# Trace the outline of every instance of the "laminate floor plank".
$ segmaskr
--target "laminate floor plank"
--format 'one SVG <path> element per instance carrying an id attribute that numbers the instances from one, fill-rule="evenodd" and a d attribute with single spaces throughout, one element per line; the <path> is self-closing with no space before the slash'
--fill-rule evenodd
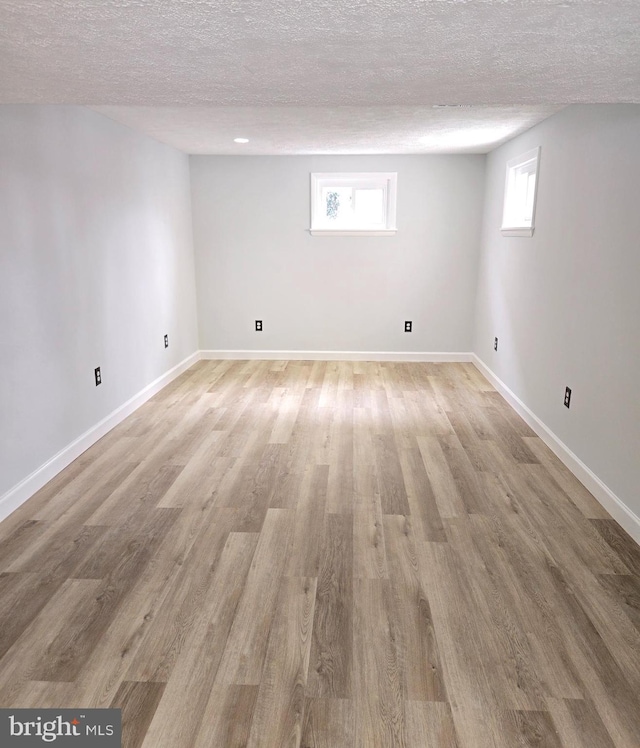
<path id="1" fill-rule="evenodd" d="M 336 410 L 331 426 L 331 439 L 329 451 L 329 471 L 326 502 L 327 512 L 334 513 L 351 513 L 353 509 L 353 434 L 354 428 L 352 399 L 346 390 L 338 391 L 337 395 Z"/>
<path id="2" fill-rule="evenodd" d="M 618 524 L 614 520 L 610 519 L 591 519 L 591 523 L 606 541 L 629 571 L 636 577 L 640 577 L 640 548 Z"/>
<path id="3" fill-rule="evenodd" d="M 269 443 L 274 444 L 286 444 L 291 437 L 302 401 L 303 393 L 294 392 L 286 394 L 278 407 L 278 415 L 269 439 Z"/>
<path id="4" fill-rule="evenodd" d="M 403 451 L 401 455 L 401 465 L 410 509 L 410 513 L 414 520 L 420 539 L 435 542 L 446 542 L 447 540 L 442 519 L 439 512 L 434 491 L 426 471 L 422 456 L 416 442 L 414 447 Z"/>
<path id="5" fill-rule="evenodd" d="M 477 552 L 476 559 L 488 573 L 488 598 L 491 602 L 490 610 L 498 613 L 495 628 L 508 638 L 515 638 L 508 650 L 513 652 L 512 658 L 516 665 L 518 692 L 525 695 L 529 692 L 535 706 L 541 706 L 542 695 L 551 695 L 560 698 L 582 698 L 584 691 L 576 669 L 568 653 L 564 635 L 556 620 L 556 612 L 561 601 L 557 599 L 548 565 L 550 559 L 536 537 L 528 534 L 529 527 L 515 515 L 511 520 L 476 516 L 471 519 L 473 543 Z"/>
<path id="6" fill-rule="evenodd" d="M 400 454 L 405 450 L 415 447 L 415 432 L 410 403 L 406 400 L 404 394 L 399 397 L 389 398 L 389 405 L 397 449 Z"/>
<path id="7" fill-rule="evenodd" d="M 207 518 L 189 553 L 185 558 L 179 573 L 171 581 L 170 587 L 161 607 L 149 625 L 126 675 L 126 681 L 143 681 L 166 682 L 189 637 L 204 609 L 203 602 L 214 577 L 219 559 L 230 533 L 236 524 L 236 511 L 232 509 L 214 509 Z"/>
<path id="8" fill-rule="evenodd" d="M 593 703 L 580 699 L 564 699 L 562 700 L 550 700 L 549 710 L 561 741 L 561 745 L 573 748 L 582 748 L 582 746 L 593 746 L 599 748 L 615 748 L 615 744 L 606 729 Z"/>
<path id="9" fill-rule="evenodd" d="M 151 559 L 157 547 L 161 542 L 179 510 L 156 510 L 145 527 L 144 536 L 138 535 L 114 558 L 111 570 L 105 575 L 92 603 L 77 612 L 66 628 L 49 645 L 46 658 L 41 661 L 34 674 L 35 680 L 68 681 L 75 680 L 83 667 L 85 660 L 98 645 L 122 602 L 137 580 L 138 576 Z"/>
<path id="10" fill-rule="evenodd" d="M 457 740 L 455 726 L 449 704 L 444 702 L 409 701 L 405 702 L 405 717 L 407 740 L 407 746 L 427 746 L 431 748 L 458 748 L 459 744 Z"/>
<path id="11" fill-rule="evenodd" d="M 253 714 L 253 718 L 247 748 L 278 746 L 299 746 L 302 736 L 307 678 L 314 620 L 314 607 L 316 596 L 316 580 L 312 578 L 291 577 L 283 579 L 274 617 L 264 669 Z"/>
<path id="12" fill-rule="evenodd" d="M 111 525 L 116 524 L 129 526 L 136 515 L 140 515 L 140 509 L 154 510 L 161 501 L 163 497 L 175 482 L 183 470 L 182 466 L 167 464 L 161 452 L 157 461 L 151 461 L 146 465 L 144 470 L 137 469 L 131 472 L 120 488 L 116 489 L 86 521 L 87 525 Z"/>
<path id="13" fill-rule="evenodd" d="M 487 713 L 509 703 L 513 697 L 508 690 L 511 680 L 505 675 L 504 666 L 510 654 L 499 649 L 487 607 L 451 544 L 423 543 L 418 549 L 421 575 L 430 604 L 443 669 L 444 681 L 449 698 L 458 710 L 452 713 L 463 746 L 469 742 L 464 735 L 474 735 L 478 745 L 491 745 L 490 725 L 485 721 L 467 724 L 465 715 L 473 715 L 475 711 Z"/>
<path id="14" fill-rule="evenodd" d="M 553 453 L 547 445 L 539 438 L 535 437 L 523 438 L 528 447 L 536 456 L 548 473 L 565 492 L 570 497 L 572 502 L 578 507 L 585 517 L 592 519 L 601 519 L 610 520 L 610 516 L 604 508 L 585 487 Z"/>
<path id="15" fill-rule="evenodd" d="M 230 533 L 203 606 L 205 613 L 199 620 L 197 628 L 192 632 L 184 649 L 184 656 L 179 659 L 165 688 L 162 698 L 147 732 L 143 744 L 144 748 L 155 748 L 163 744 L 175 748 L 193 748 L 216 678 L 225 647 L 245 586 L 249 570 L 255 554 L 258 536 L 250 533 Z"/>
<path id="16" fill-rule="evenodd" d="M 172 613 L 177 617 L 181 612 L 165 608 L 165 600 L 174 589 L 176 580 L 183 572 L 184 563 L 197 538 L 202 536 L 203 525 L 207 528 L 207 515 L 203 515 L 201 511 L 184 509 L 179 515 L 165 537 L 155 557 L 147 564 L 122 604 L 117 615 L 94 650 L 85 662 L 83 670 L 73 684 L 69 697 L 73 702 L 99 708 L 107 707 L 123 680 L 140 647 L 147 637 L 147 632 L 158 616 Z M 101 673 L 101 679 L 94 678 L 96 671 Z"/>
<path id="17" fill-rule="evenodd" d="M 138 440 L 125 437 L 116 442 L 85 469 L 75 480 L 71 481 L 56 496 L 56 501 L 50 501 L 35 515 L 35 519 L 46 521 L 52 524 L 56 521 L 67 521 L 84 522 L 123 482 L 140 463 L 131 452 L 138 446 Z"/>
<path id="18" fill-rule="evenodd" d="M 201 726 L 194 744 L 195 748 L 211 748 L 218 746 L 229 748 L 246 748 L 249 738 L 259 687 L 255 685 L 236 685 L 216 684 L 213 688 L 203 716 Z"/>
<path id="19" fill-rule="evenodd" d="M 432 388 L 428 378 L 423 387 L 412 392 L 405 393 L 404 399 L 407 412 L 412 421 L 413 436 L 436 436 L 453 433 L 452 427 L 443 409 L 438 405 L 432 392 Z"/>
<path id="20" fill-rule="evenodd" d="M 61 551 L 57 561 L 52 561 L 50 567 L 43 566 L 33 573 L 8 575 L 3 581 L 9 580 L 12 584 L 6 584 L 3 596 L 3 603 L 0 607 L 0 658 L 8 651 L 30 623 L 56 594 L 65 582 L 74 575 L 76 570 L 103 533 L 106 528 L 95 528 L 81 527 L 80 530 L 72 527 L 66 542 L 60 545 Z"/>
<path id="21" fill-rule="evenodd" d="M 389 580 L 354 579 L 353 601 L 354 605 L 354 630 L 360 634 L 355 638 L 354 647 L 355 747 L 360 748 L 403 748 L 407 747 L 404 707 L 407 695 L 404 674 L 402 669 L 403 659 L 392 593 Z"/>
<path id="22" fill-rule="evenodd" d="M 535 454 L 530 450 L 526 441 L 526 437 L 521 434 L 519 430 L 513 427 L 511 421 L 504 417 L 502 409 L 492 406 L 484 409 L 485 414 L 491 425 L 496 435 L 496 440 L 505 453 L 506 456 L 512 458 L 516 463 L 523 464 L 537 464 L 539 461 Z M 532 435 L 529 430 L 527 436 Z"/>
<path id="23" fill-rule="evenodd" d="M 230 463 L 221 456 L 227 437 L 224 432 L 213 431 L 204 439 L 190 460 L 178 474 L 173 482 L 159 499 L 156 506 L 170 508 L 192 507 L 196 505 L 206 505 L 213 495 L 225 468 Z"/>
<path id="24" fill-rule="evenodd" d="M 111 704 L 111 708 L 120 708 L 122 723 L 122 748 L 140 748 L 163 693 L 166 683 L 136 682 L 129 681 L 122 683 Z"/>
<path id="25" fill-rule="evenodd" d="M 377 475 L 374 466 L 363 466 L 358 465 L 355 470 L 354 479 L 353 542 L 353 577 L 358 578 L 388 578 L 388 568 L 380 493 L 378 486 Z"/>
<path id="26" fill-rule="evenodd" d="M 89 449 L 81 455 L 40 489 L 24 504 L 19 507 L 0 523 L 0 539 L 3 539 L 13 532 L 15 528 L 28 520 L 39 519 L 39 513 L 44 511 L 53 502 L 58 513 L 65 510 L 57 504 L 57 496 L 65 491 L 66 487 L 70 484 L 102 456 L 99 449 Z"/>
<path id="27" fill-rule="evenodd" d="M 321 563 L 325 529 L 324 523 L 329 466 L 325 465 L 315 465 L 308 470 L 305 479 L 301 483 L 297 505 L 295 513 L 292 548 L 286 562 L 286 576 L 318 577 Z"/>
<path id="28" fill-rule="evenodd" d="M 387 392 L 381 384 L 382 389 L 373 389 L 371 393 L 371 401 L 370 405 L 372 433 L 375 435 L 389 436 L 393 434 L 393 424 L 389 404 L 389 400 Z"/>
<path id="29" fill-rule="evenodd" d="M 414 701 L 447 701 L 446 691 L 438 647 L 430 605 L 421 580 L 415 538 L 410 518 L 399 516 L 385 516 L 384 523 L 386 544 L 388 548 L 390 589 L 398 634 L 396 643 L 400 657 L 401 674 L 408 699 Z"/>
<path id="30" fill-rule="evenodd" d="M 343 698 L 351 696 L 351 681 L 353 634 L 353 601 L 352 597 L 353 581 L 353 515 L 327 514 L 325 521 L 324 540 L 321 564 L 318 577 L 307 693 L 313 697 Z"/>
<path id="31" fill-rule="evenodd" d="M 4 707 L 20 707 L 29 691 L 30 682 L 38 680 L 36 673 L 43 659 L 47 657 L 50 644 L 60 633 L 64 631 L 78 611 L 90 604 L 100 584 L 100 580 L 86 580 L 68 579 L 63 582 L 56 592 L 24 628 L 0 660 L 0 671 L 2 675 L 0 682 L 0 703 Z"/>
<path id="32" fill-rule="evenodd" d="M 36 542 L 14 546 L 13 560 L 6 565 L 6 571 L 35 571 L 50 574 L 56 573 L 61 577 L 69 576 L 72 567 L 77 564 L 82 550 L 87 543 L 97 541 L 106 531 L 106 527 L 94 526 L 89 527 L 81 522 L 48 522 Z"/>
<path id="33" fill-rule="evenodd" d="M 218 677 L 226 684 L 259 685 L 262 677 L 262 671 L 281 578 L 284 572 L 286 557 L 290 551 L 293 517 L 291 510 L 269 509 L 266 514 L 264 525 L 260 533 L 257 547 L 221 662 Z"/>
<path id="34" fill-rule="evenodd" d="M 225 495 L 216 496 L 216 505 L 236 508 L 238 512 L 238 523 L 235 530 L 245 532 L 260 532 L 268 509 L 279 480 L 279 463 L 281 451 L 281 444 L 266 444 L 258 460 L 253 463 L 247 460 L 242 461 L 239 465 L 238 478 Z"/>
<path id="35" fill-rule="evenodd" d="M 584 559 L 585 566 L 595 573 L 629 573 L 630 569 L 615 551 L 597 531 L 592 522 L 587 519 L 573 503 L 556 481 L 539 465 L 527 465 L 521 467 L 520 471 L 524 473 L 527 484 L 532 487 L 538 497 L 560 515 L 567 525 L 580 528 L 579 536 L 580 540 L 581 555 Z"/>
<path id="36" fill-rule="evenodd" d="M 371 423 L 371 410 L 368 408 L 354 405 L 353 416 L 353 455 L 354 469 L 358 466 L 364 466 L 371 468 L 374 463 L 374 456 Z"/>
<path id="37" fill-rule="evenodd" d="M 502 572 L 499 562 L 487 563 L 478 549 L 478 537 L 482 535 L 475 517 L 448 520 L 448 532 L 459 563 L 466 570 L 466 580 L 471 583 L 479 617 L 486 625 L 483 634 L 482 658 L 487 664 L 492 663 L 492 686 L 499 695 L 499 705 L 515 710 L 545 710 L 544 694 L 536 660 L 526 633 L 527 621 L 520 616 L 511 596 L 511 591 L 508 578 Z"/>
<path id="38" fill-rule="evenodd" d="M 451 475 L 467 514 L 477 514 L 488 511 L 487 501 L 484 496 L 484 486 L 479 472 L 475 470 L 466 450 L 462 446 L 456 435 L 438 437 L 438 441 Z"/>
<path id="39" fill-rule="evenodd" d="M 638 719 L 638 688 L 628 681 L 622 666 L 613 656 L 602 637 L 569 586 L 560 569 L 553 570 L 554 583 L 570 615 L 563 616 L 562 621 L 564 627 L 571 627 L 571 633 L 576 635 L 568 640 L 571 647 L 571 655 L 579 670 L 585 686 L 612 738 L 626 745 L 640 744 L 640 723 Z M 631 675 L 636 681 L 640 673 L 636 668 L 632 668 Z"/>
<path id="40" fill-rule="evenodd" d="M 601 585 L 617 600 L 618 604 L 627 615 L 637 630 L 640 631 L 640 579 L 634 575 L 604 574 L 597 577 Z"/>
<path id="41" fill-rule="evenodd" d="M 197 362 L 95 444 L 0 524 L 0 705 L 15 708 L 122 708 L 125 748 L 613 748 L 640 746 L 640 548 L 508 405 L 472 363 L 433 363 L 227 360 Z"/>
<path id="42" fill-rule="evenodd" d="M 0 574 L 4 571 L 13 563 L 15 558 L 23 552 L 25 548 L 32 548 L 41 537 L 45 531 L 49 528 L 49 524 L 43 521 L 34 519 L 32 520 L 27 520 L 21 524 L 17 525 L 14 530 L 3 539 L 0 543 Z"/>
<path id="43" fill-rule="evenodd" d="M 393 435 L 375 435 L 374 440 L 374 447 L 382 508 L 383 514 L 398 515 L 405 515 L 410 513 L 407 494 L 400 462 L 397 443 Z"/>
<path id="44" fill-rule="evenodd" d="M 426 472 L 434 494 L 439 514 L 441 518 L 453 517 L 466 515 L 467 509 L 463 500 L 459 493 L 459 489 L 449 467 L 447 460 L 443 451 L 438 437 L 417 437 L 418 446 L 421 453 Z"/>
<path id="45" fill-rule="evenodd" d="M 300 748 L 352 748 L 355 744 L 355 730 L 354 703 L 352 699 L 307 698 L 305 705 L 304 722 Z"/>

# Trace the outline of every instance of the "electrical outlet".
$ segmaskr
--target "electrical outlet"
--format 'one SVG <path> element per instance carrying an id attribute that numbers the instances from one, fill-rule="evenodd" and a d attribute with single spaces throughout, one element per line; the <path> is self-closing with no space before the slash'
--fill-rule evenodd
<path id="1" fill-rule="evenodd" d="M 95 385 L 97 386 L 101 384 L 102 383 L 101 374 L 101 369 L 102 368 L 98 367 L 94 369 L 95 381 Z"/>
<path id="2" fill-rule="evenodd" d="M 165 349 L 169 347 L 169 339 L 168 334 L 165 334 L 164 337 L 164 345 Z"/>
<path id="3" fill-rule="evenodd" d="M 497 351 L 498 349 L 498 337 L 495 337 L 494 340 L 494 351 Z"/>
<path id="4" fill-rule="evenodd" d="M 407 332 L 412 332 L 412 321 L 405 321 L 404 326 L 404 331 Z"/>
<path id="5" fill-rule="evenodd" d="M 571 394 L 572 393 L 571 388 L 567 387 L 566 386 L 564 398 L 564 403 L 565 407 L 570 408 Z"/>
<path id="6" fill-rule="evenodd" d="M 262 331 L 263 329 L 263 324 L 262 320 L 256 320 L 255 323 L 255 330 L 258 331 Z"/>

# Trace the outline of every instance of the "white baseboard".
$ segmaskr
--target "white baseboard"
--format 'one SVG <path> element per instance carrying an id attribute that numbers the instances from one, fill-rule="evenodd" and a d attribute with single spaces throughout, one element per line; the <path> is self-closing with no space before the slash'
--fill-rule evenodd
<path id="1" fill-rule="evenodd" d="M 487 366 L 480 358 L 473 354 L 473 362 L 479 370 L 495 388 L 565 465 L 592 494 L 606 510 L 625 530 L 640 545 L 640 518 L 535 415 L 526 404 L 519 399 Z"/>
<path id="2" fill-rule="evenodd" d="M 154 381 L 63 449 L 6 493 L 0 497 L 0 521 L 7 517 L 48 482 L 96 442 L 174 379 L 200 360 L 200 353 L 196 352 Z"/>
<path id="3" fill-rule="evenodd" d="M 471 362 L 473 358 L 473 353 L 447 352 L 391 352 L 369 351 L 315 351 L 233 350 L 203 350 L 199 352 L 204 360 L 278 360 L 363 361 L 381 362 L 385 361 L 408 362 Z"/>
<path id="4" fill-rule="evenodd" d="M 8 516 L 74 460 L 168 384 L 199 360 L 292 360 L 359 361 L 437 362 L 472 362 L 496 389 L 623 528 L 640 544 L 640 518 L 573 453 L 474 353 L 463 353 L 320 351 L 233 351 L 204 350 L 193 354 L 150 384 L 54 456 L 30 475 L 0 497 L 0 522 Z"/>

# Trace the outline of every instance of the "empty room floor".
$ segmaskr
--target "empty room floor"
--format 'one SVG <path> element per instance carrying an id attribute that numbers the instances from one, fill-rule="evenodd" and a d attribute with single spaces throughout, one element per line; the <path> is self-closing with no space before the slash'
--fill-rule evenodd
<path id="1" fill-rule="evenodd" d="M 181 376 L 90 449 L 0 525 L 0 707 L 122 707 L 125 748 L 238 748 L 242 746 L 330 748 L 577 746 L 583 748 L 640 746 L 640 550 L 471 364 L 202 361 Z"/>

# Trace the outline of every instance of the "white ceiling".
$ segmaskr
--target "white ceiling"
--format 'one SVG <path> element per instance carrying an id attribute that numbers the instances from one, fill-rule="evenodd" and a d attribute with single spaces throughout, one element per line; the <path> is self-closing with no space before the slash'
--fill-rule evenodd
<path id="1" fill-rule="evenodd" d="M 556 111 L 559 107 L 483 107 L 468 109 L 434 109 L 430 107 L 379 107 L 186 107 L 159 108 L 147 107 L 96 107 L 99 112 L 157 139 L 192 154 L 273 154 L 277 155 L 337 153 L 345 154 L 390 153 L 485 153 Z M 237 136 L 249 138 L 249 144 L 239 145 L 232 141 Z"/>
<path id="2" fill-rule="evenodd" d="M 484 152 L 569 103 L 640 102 L 640 0 L 319 0 L 2 0 L 0 7 L 0 103 L 78 103 L 97 107 L 109 116 L 189 152 L 206 153 Z M 475 105 L 468 109 L 432 109 L 435 104 Z M 252 140 L 246 147 L 235 146 L 231 138 L 244 135 Z"/>

